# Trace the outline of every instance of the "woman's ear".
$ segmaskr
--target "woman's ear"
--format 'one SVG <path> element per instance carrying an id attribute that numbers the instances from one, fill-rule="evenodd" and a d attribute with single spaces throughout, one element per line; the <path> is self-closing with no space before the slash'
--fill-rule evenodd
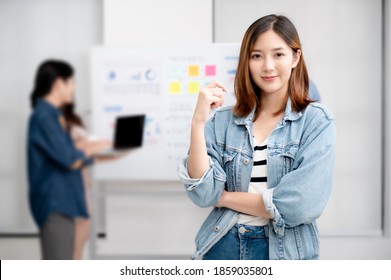
<path id="1" fill-rule="evenodd" d="M 54 82 L 52 88 L 52 94 L 59 100 L 60 100 L 62 104 L 67 98 L 65 81 L 63 79 L 59 78 L 57 78 Z"/>
<path id="2" fill-rule="evenodd" d="M 61 92 L 64 86 L 64 83 L 62 79 L 58 78 L 57 77 L 53 84 L 52 89 L 52 90 L 57 92 Z"/>
<path id="3" fill-rule="evenodd" d="M 292 69 L 296 67 L 300 60 L 301 56 L 301 51 L 299 48 L 297 51 L 293 53 L 293 56 Z"/>

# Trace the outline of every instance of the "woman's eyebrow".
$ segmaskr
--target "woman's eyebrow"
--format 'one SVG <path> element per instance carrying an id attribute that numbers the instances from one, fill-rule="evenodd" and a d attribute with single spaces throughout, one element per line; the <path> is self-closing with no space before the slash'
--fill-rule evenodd
<path id="1" fill-rule="evenodd" d="M 272 51 L 278 51 L 285 50 L 285 48 L 283 47 L 275 47 L 277 48 L 273 48 Z M 258 49 L 254 49 L 250 52 L 264 52 L 262 50 Z"/>

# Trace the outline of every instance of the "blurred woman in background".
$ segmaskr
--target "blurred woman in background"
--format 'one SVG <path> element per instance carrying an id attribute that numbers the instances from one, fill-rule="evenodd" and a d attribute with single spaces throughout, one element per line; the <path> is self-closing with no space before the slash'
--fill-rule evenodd
<path id="1" fill-rule="evenodd" d="M 77 148 L 89 154 L 97 150 L 103 149 L 111 145 L 111 142 L 104 140 L 99 140 L 92 135 L 89 135 L 82 119 L 75 111 L 75 104 L 73 103 L 63 105 L 62 109 L 66 123 L 66 130 L 69 132 L 74 143 Z M 73 258 L 77 260 L 82 259 L 84 247 L 89 238 L 90 230 L 90 218 L 79 217 L 75 219 L 74 253 Z M 87 211 L 90 216 L 92 212 L 90 198 L 91 186 L 90 169 L 86 167 L 82 169 L 82 174 Z M 109 157 L 105 158 L 109 160 Z M 114 160 L 114 157 L 110 158 Z"/>
<path id="2" fill-rule="evenodd" d="M 81 150 L 76 147 L 71 137 L 62 109 L 65 105 L 73 102 L 75 88 L 74 71 L 71 65 L 66 62 L 58 60 L 46 60 L 38 68 L 31 97 L 31 101 L 33 110 L 29 119 L 27 146 L 28 163 L 29 202 L 33 218 L 39 229 L 42 254 L 42 259 L 73 259 L 74 254 L 75 219 L 79 217 L 87 218 L 88 216 L 81 169 L 94 163 L 94 154 L 104 148 L 100 146 L 89 149 Z"/>

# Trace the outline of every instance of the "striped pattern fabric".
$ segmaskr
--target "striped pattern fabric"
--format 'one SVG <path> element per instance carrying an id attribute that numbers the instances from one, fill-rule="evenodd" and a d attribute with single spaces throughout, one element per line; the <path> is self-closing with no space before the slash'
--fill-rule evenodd
<path id="1" fill-rule="evenodd" d="M 248 191 L 249 193 L 253 193 L 262 194 L 263 191 L 267 189 L 267 154 L 268 156 L 267 147 L 267 138 L 262 143 L 258 144 L 254 138 L 253 166 L 252 170 L 250 183 Z M 268 219 L 265 219 L 241 213 L 239 215 L 239 219 L 238 223 L 248 225 L 259 226 L 268 224 Z"/>

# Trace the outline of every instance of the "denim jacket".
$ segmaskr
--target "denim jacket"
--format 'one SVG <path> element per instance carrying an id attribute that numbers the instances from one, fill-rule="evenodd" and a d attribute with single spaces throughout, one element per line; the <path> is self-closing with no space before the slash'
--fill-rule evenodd
<path id="1" fill-rule="evenodd" d="M 288 99 L 284 116 L 269 135 L 268 142 L 268 188 L 262 195 L 265 207 L 272 217 L 269 223 L 269 259 L 319 259 L 319 236 L 316 224 L 316 220 L 321 214 L 325 207 L 331 192 L 333 173 L 335 141 L 335 120 L 333 115 L 325 106 L 318 103 L 312 103 L 299 113 L 291 110 L 291 101 Z M 205 126 L 206 145 L 210 163 L 209 169 L 198 179 L 190 178 L 187 171 L 187 158 L 183 159 L 179 165 L 178 172 L 180 179 L 184 184 L 189 198 L 197 205 L 201 207 L 211 207 L 217 203 L 224 189 L 233 192 L 247 192 L 250 180 L 253 162 L 253 152 L 254 146 L 252 129 L 253 125 L 252 121 L 254 112 L 243 118 L 234 116 L 232 112 L 232 106 L 217 111 Z M 194 259 L 202 257 L 211 247 L 235 225 L 238 219 L 238 212 L 230 209 L 213 207 L 213 209 L 202 225 L 196 237 L 196 251 L 192 257 Z"/>

